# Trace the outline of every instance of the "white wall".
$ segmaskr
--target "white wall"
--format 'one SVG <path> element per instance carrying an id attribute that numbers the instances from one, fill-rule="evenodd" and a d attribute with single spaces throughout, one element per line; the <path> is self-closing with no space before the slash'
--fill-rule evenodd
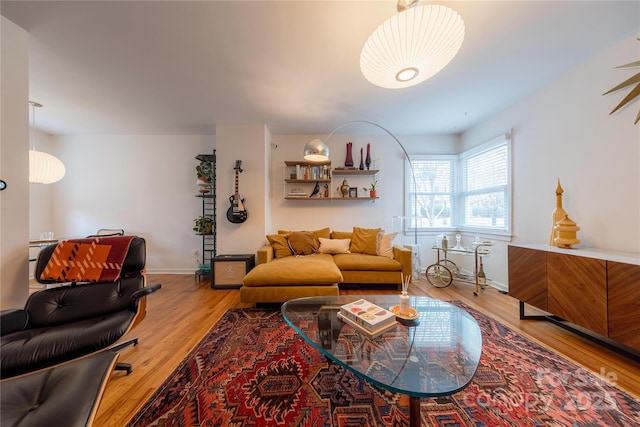
<path id="1" fill-rule="evenodd" d="M 100 228 L 123 228 L 128 234 L 135 234 L 145 238 L 147 242 L 147 270 L 153 273 L 192 273 L 197 265 L 193 257 L 193 250 L 201 248 L 201 238 L 192 231 L 194 220 L 202 211 L 201 199 L 195 197 L 197 193 L 195 166 L 200 162 L 194 158 L 199 154 L 212 154 L 216 139 L 211 136 L 137 136 L 83 135 L 79 136 L 60 136 L 56 138 L 56 153 L 66 166 L 66 176 L 54 186 L 53 218 L 55 235 L 60 238 L 75 238 L 93 234 Z"/>
<path id="2" fill-rule="evenodd" d="M 563 206 L 571 218 L 581 227 L 578 236 L 582 243 L 576 247 L 588 247 L 640 253 L 640 125 L 633 124 L 640 105 L 638 99 L 628 107 L 611 116 L 610 112 L 629 91 L 624 90 L 605 96 L 601 94 L 637 73 L 637 69 L 616 70 L 612 68 L 638 60 L 638 41 L 633 37 L 599 54 L 531 96 L 462 135 L 463 150 L 513 128 L 513 206 L 514 212 L 513 243 L 547 243 L 551 232 L 553 211 L 555 207 L 555 189 L 559 178 L 564 189 Z M 507 283 L 507 260 L 506 243 L 500 243 L 485 264 L 488 276 L 492 275 L 500 282 Z"/>
<path id="3" fill-rule="evenodd" d="M 0 178 L 7 183 L 7 188 L 0 192 L 0 309 L 22 308 L 28 296 L 28 255 L 29 219 L 28 149 L 28 33 L 3 17 L 0 17 L 0 53 L 2 58 L 0 62 L 0 90 L 2 94 L 0 112 Z"/>

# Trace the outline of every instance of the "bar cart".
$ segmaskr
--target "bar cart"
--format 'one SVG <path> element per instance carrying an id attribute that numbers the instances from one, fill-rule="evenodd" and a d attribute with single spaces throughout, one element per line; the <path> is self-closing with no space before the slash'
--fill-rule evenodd
<path id="1" fill-rule="evenodd" d="M 489 255 L 490 251 L 487 247 L 495 245 L 493 241 L 483 241 L 475 245 L 475 248 L 462 248 L 458 247 L 450 248 L 444 248 L 436 245 L 432 246 L 433 250 L 437 251 L 437 262 L 427 267 L 425 275 L 429 283 L 436 287 L 441 288 L 449 286 L 454 280 L 475 285 L 474 295 L 478 295 L 479 290 L 486 288 L 487 282 L 483 283 L 479 280 L 478 273 L 480 262 L 480 257 Z M 461 273 L 457 265 L 452 261 L 448 259 L 448 253 L 459 254 L 466 256 L 474 256 L 475 260 L 475 265 L 474 274 L 470 275 Z"/>

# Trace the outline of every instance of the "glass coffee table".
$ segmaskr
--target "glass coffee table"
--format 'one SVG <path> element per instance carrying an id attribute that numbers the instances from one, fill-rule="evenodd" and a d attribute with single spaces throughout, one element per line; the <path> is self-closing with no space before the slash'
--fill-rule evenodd
<path id="1" fill-rule="evenodd" d="M 418 312 L 414 319 L 399 319 L 396 325 L 374 338 L 339 319 L 337 315 L 340 306 L 360 299 L 364 299 L 386 309 L 398 304 L 398 295 L 349 295 L 300 298 L 284 303 L 281 310 L 285 320 L 306 340 L 331 360 L 351 371 L 357 376 L 389 391 L 408 395 L 410 399 L 410 426 L 420 426 L 420 399 L 425 398 L 450 395 L 464 389 L 470 382 L 476 372 L 482 349 L 482 336 L 478 323 L 469 313 L 449 303 L 426 297 L 410 297 L 410 306 Z"/>

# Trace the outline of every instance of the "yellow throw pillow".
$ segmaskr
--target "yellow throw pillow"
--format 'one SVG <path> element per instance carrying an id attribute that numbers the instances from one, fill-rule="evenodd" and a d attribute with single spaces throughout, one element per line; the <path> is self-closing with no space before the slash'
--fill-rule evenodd
<path id="1" fill-rule="evenodd" d="M 313 232 L 300 231 L 298 232 L 292 232 L 285 235 L 292 253 L 299 256 L 306 255 L 310 255 L 318 252 L 319 248 L 319 241 Z"/>
<path id="2" fill-rule="evenodd" d="M 285 235 L 278 234 L 276 235 L 267 235 L 266 237 L 269 243 L 272 247 L 274 251 L 274 258 L 281 258 L 291 256 L 292 252 L 289 246 Z"/>
<path id="3" fill-rule="evenodd" d="M 380 228 L 372 229 L 368 229 L 356 227 L 353 227 L 352 239 L 350 249 L 351 253 L 358 253 L 374 255 L 378 255 L 378 247 L 380 238 L 384 231 Z"/>
<path id="4" fill-rule="evenodd" d="M 331 234 L 330 238 L 333 239 L 351 239 L 352 237 L 352 231 L 345 232 L 343 231 L 332 231 Z"/>
<path id="5" fill-rule="evenodd" d="M 351 239 L 333 239 L 319 238 L 320 245 L 319 250 L 320 253 L 334 254 L 349 253 Z"/>
<path id="6" fill-rule="evenodd" d="M 378 250 L 378 255 L 387 257 L 392 259 L 394 258 L 393 249 L 393 239 L 397 236 L 398 232 L 384 234 L 380 239 Z"/>
<path id="7" fill-rule="evenodd" d="M 325 228 L 311 231 L 314 234 L 316 238 L 320 238 L 320 237 L 329 239 L 331 234 L 329 226 Z M 278 229 L 278 234 L 288 234 L 293 232 L 295 231 L 279 230 Z"/>

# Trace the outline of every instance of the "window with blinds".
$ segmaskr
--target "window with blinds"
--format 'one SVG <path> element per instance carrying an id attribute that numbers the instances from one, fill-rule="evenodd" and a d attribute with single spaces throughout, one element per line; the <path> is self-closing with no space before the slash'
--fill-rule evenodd
<path id="1" fill-rule="evenodd" d="M 410 156 L 416 181 L 414 186 L 410 167 L 407 168 L 407 211 L 412 219 L 407 225 L 424 230 L 450 229 L 502 233 L 509 233 L 511 221 L 511 149 L 509 135 L 503 135 L 457 156 Z"/>

